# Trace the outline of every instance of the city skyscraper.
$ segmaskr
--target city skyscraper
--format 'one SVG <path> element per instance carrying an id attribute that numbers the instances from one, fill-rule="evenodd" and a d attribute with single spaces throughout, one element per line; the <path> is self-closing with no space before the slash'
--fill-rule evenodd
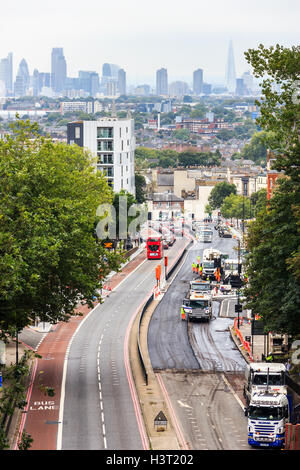
<path id="1" fill-rule="evenodd" d="M 51 86 L 52 90 L 56 92 L 60 92 L 65 89 L 67 73 L 67 67 L 65 58 L 63 52 L 63 48 L 53 48 L 51 58 Z"/>
<path id="2" fill-rule="evenodd" d="M 18 97 L 26 96 L 30 83 L 30 78 L 28 66 L 26 60 L 23 58 L 20 63 L 19 66 L 14 88 L 14 92 L 15 96 L 20 96 Z"/>
<path id="3" fill-rule="evenodd" d="M 13 89 L 13 57 L 12 53 L 9 53 L 7 57 L 0 60 L 0 81 L 2 84 L 3 89 L 4 87 L 5 94 L 9 94 L 12 93 Z"/>
<path id="4" fill-rule="evenodd" d="M 198 69 L 194 71 L 193 76 L 193 94 L 197 96 L 201 94 L 202 93 L 203 83 L 203 71 L 202 69 Z"/>
<path id="5" fill-rule="evenodd" d="M 118 72 L 118 90 L 121 96 L 122 95 L 126 95 L 126 73 L 124 69 L 120 69 Z"/>
<path id="6" fill-rule="evenodd" d="M 236 88 L 236 77 L 235 64 L 232 39 L 230 40 L 228 52 L 227 64 L 226 65 L 225 83 L 227 88 L 230 93 L 234 93 Z"/>
<path id="7" fill-rule="evenodd" d="M 167 69 L 163 68 L 160 69 L 156 71 L 156 94 L 159 95 L 167 96 L 168 94 L 168 76 Z"/>

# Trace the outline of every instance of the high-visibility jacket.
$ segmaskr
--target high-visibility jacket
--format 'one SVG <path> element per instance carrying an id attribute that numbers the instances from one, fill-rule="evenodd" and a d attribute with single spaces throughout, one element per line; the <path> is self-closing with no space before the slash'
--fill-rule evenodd
<path id="1" fill-rule="evenodd" d="M 181 307 L 181 316 L 182 320 L 185 320 L 186 319 L 186 315 L 183 307 Z"/>
<path id="2" fill-rule="evenodd" d="M 193 272 L 195 272 L 196 265 L 194 262 L 192 265 L 193 268 Z"/>

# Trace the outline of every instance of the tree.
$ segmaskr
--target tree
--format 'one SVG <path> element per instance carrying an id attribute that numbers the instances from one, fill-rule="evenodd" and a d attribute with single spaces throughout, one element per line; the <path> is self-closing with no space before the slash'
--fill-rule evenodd
<path id="1" fill-rule="evenodd" d="M 269 203 L 269 207 L 265 207 L 256 214 L 256 220 L 250 223 L 246 241 L 249 253 L 246 266 L 249 279 L 249 283 L 244 292 L 247 302 L 247 308 L 260 315 L 265 325 L 266 331 L 271 331 L 290 334 L 294 337 L 300 333 L 299 317 L 300 301 L 300 280 L 298 268 L 293 257 L 299 250 L 299 236 L 300 214 L 298 209 L 300 205 L 300 192 L 299 185 L 295 185 L 291 179 L 286 177 L 280 177 Z"/>
<path id="2" fill-rule="evenodd" d="M 232 130 L 226 129 L 222 129 L 218 132 L 217 137 L 218 139 L 223 141 L 227 141 L 231 140 L 234 136 L 234 132 Z"/>
<path id="3" fill-rule="evenodd" d="M 263 130 L 272 132 L 274 136 L 272 147 L 270 147 L 276 159 L 273 165 L 274 169 L 284 172 L 298 182 L 300 179 L 300 119 L 299 78 L 300 45 L 288 48 L 278 45 L 265 48 L 261 43 L 257 49 L 249 49 L 245 54 L 246 59 L 253 69 L 254 77 L 263 79 L 261 85 L 262 95 L 262 99 L 255 101 L 260 110 L 260 115 L 257 119 L 257 122 Z"/>
<path id="4" fill-rule="evenodd" d="M 173 137 L 176 139 L 183 141 L 187 141 L 190 137 L 190 133 L 188 129 L 181 128 L 183 129 L 176 129 L 173 133 Z"/>
<path id="5" fill-rule="evenodd" d="M 224 199 L 222 204 L 220 208 L 221 214 L 224 218 L 230 219 L 234 218 L 239 220 L 246 220 L 250 218 L 250 199 L 246 197 L 232 193 Z"/>
<path id="6" fill-rule="evenodd" d="M 237 190 L 236 191 L 236 186 L 225 181 L 224 182 L 218 183 L 215 185 L 211 192 L 209 196 L 208 201 L 212 208 L 215 209 L 220 208 L 225 198 L 231 194 L 236 194 Z"/>
<path id="7" fill-rule="evenodd" d="M 251 207 L 252 216 L 256 216 L 257 213 L 266 208 L 267 204 L 267 191 L 264 187 L 262 189 L 252 194 L 250 198 L 252 209 Z"/>
<path id="8" fill-rule="evenodd" d="M 99 268 L 107 275 L 112 269 L 118 269 L 122 258 L 116 254 L 112 254 L 95 242 L 94 229 L 97 220 L 96 212 L 99 205 L 112 202 L 112 192 L 103 176 L 94 170 L 94 163 L 91 156 L 78 146 L 61 143 L 53 143 L 50 139 L 39 136 L 37 132 L 37 124 L 18 120 L 12 127 L 12 134 L 0 142 L 0 172 L 2 185 L 0 191 L 0 240 L 1 246 L 0 269 L 0 328 L 3 336 L 7 333 L 15 334 L 36 319 L 53 323 L 68 320 L 80 301 L 86 301 L 91 307 L 101 285 L 99 278 Z"/>
<path id="9" fill-rule="evenodd" d="M 136 196 L 136 200 L 138 203 L 142 203 L 145 202 L 146 182 L 145 177 L 139 173 L 135 173 L 135 180 Z"/>

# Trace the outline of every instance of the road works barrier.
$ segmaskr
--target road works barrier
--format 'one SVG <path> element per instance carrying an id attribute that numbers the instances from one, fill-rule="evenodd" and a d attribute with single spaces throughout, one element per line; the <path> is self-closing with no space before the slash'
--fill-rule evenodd
<path id="1" fill-rule="evenodd" d="M 239 339 L 241 343 L 243 349 L 248 353 L 250 361 L 253 362 L 253 357 L 251 351 L 251 346 L 250 342 L 246 341 L 245 340 L 241 332 L 238 328 L 237 326 L 238 320 L 236 317 L 234 320 L 234 330 L 236 335 Z M 240 319 L 240 324 L 244 323 L 243 322 L 243 318 Z"/>
<path id="2" fill-rule="evenodd" d="M 286 426 L 285 446 L 284 449 L 287 450 L 300 450 L 300 424 L 296 424 L 294 425 L 290 423 L 289 422 Z"/>

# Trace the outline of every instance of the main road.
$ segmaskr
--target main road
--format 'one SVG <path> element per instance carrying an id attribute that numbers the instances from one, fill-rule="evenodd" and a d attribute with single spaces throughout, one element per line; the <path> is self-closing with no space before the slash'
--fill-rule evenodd
<path id="1" fill-rule="evenodd" d="M 135 396 L 135 390 L 132 380 L 128 356 L 127 343 L 131 323 L 146 297 L 155 285 L 155 267 L 158 262 L 148 260 L 143 263 L 117 286 L 103 304 L 98 304 L 82 322 L 72 339 L 67 354 L 63 379 L 57 448 L 64 450 L 90 450 L 113 449 L 119 450 L 148 449 L 148 444 L 140 414 L 138 401 Z M 187 239 L 178 239 L 173 247 L 167 251 L 170 266 L 187 245 Z"/>
<path id="2" fill-rule="evenodd" d="M 180 319 L 180 307 L 193 277 L 192 264 L 199 255 L 202 259 L 203 249 L 212 246 L 227 254 L 232 258 L 237 258 L 236 240 L 219 238 L 217 231 L 214 231 L 212 244 L 196 243 L 189 249 L 183 262 L 167 291 L 152 316 L 148 332 L 148 347 L 151 363 L 161 386 L 179 421 L 186 446 L 192 449 L 213 450 L 235 450 L 248 448 L 247 441 L 247 422 L 244 415 L 241 389 L 243 381 L 243 372 L 246 364 L 244 359 L 229 335 L 229 327 L 233 322 L 232 308 L 226 309 L 226 316 L 219 317 L 220 306 L 219 302 L 213 302 L 213 319 L 208 323 L 189 323 Z"/>

